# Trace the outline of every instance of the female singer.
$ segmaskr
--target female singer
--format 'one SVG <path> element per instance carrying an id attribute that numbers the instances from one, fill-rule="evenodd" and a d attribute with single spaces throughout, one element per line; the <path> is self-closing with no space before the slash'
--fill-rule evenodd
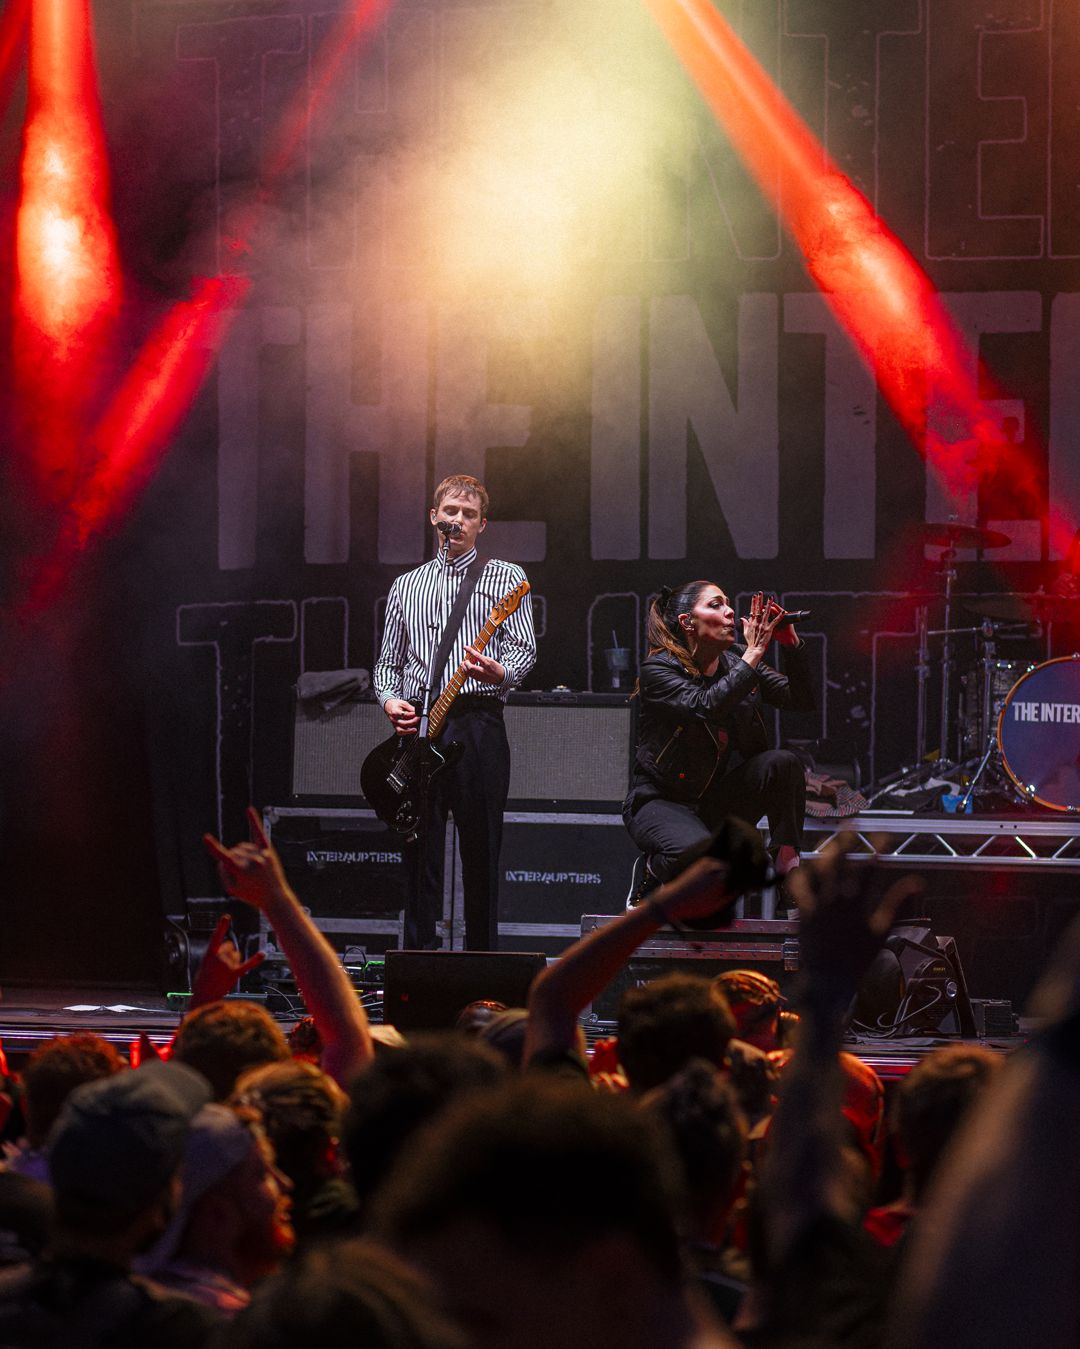
<path id="1" fill-rule="evenodd" d="M 804 764 L 790 751 L 769 749 L 761 704 L 798 710 L 814 710 L 802 644 L 780 606 L 760 593 L 753 595 L 749 616 L 742 619 L 743 645 L 736 645 L 735 614 L 722 588 L 709 581 L 691 581 L 672 591 L 665 587 L 650 608 L 647 623 L 648 654 L 640 669 L 638 734 L 630 789 L 623 808 L 624 822 L 645 860 L 636 875 L 632 903 L 655 883 L 668 880 L 680 870 L 686 854 L 704 845 L 724 817 L 732 814 L 753 825 L 767 815 L 775 870 L 781 877 L 798 864 L 805 803 Z M 783 674 L 762 661 L 774 637 L 783 647 Z"/>

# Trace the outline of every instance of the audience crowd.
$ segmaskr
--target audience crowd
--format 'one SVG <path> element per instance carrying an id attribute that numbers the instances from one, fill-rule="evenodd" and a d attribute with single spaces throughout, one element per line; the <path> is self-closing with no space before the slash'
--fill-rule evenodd
<path id="1" fill-rule="evenodd" d="M 727 859 L 703 856 L 634 909 L 589 933 L 535 978 L 525 1009 L 475 1002 L 446 1031 L 404 1036 L 370 1025 L 340 961 L 297 900 L 254 811 L 250 839 L 231 848 L 207 838 L 227 892 L 264 915 L 291 967 L 309 1015 L 286 1035 L 260 1003 L 228 995 L 259 958 L 242 962 L 221 921 L 172 1044 L 133 1067 L 94 1034 L 61 1035 L 32 1054 L 16 1075 L 0 1058 L 0 1122 L 6 1155 L 0 1175 L 0 1349 L 724 1349 L 1066 1348 L 1080 1341 L 1079 1152 L 1068 1140 L 1080 1099 L 1080 929 L 1074 930 L 1037 996 L 1040 1031 L 1008 1056 L 966 1043 L 932 1048 L 887 1096 L 875 1072 L 842 1047 L 855 994 L 911 885 L 901 880 L 880 898 L 843 846 L 787 878 L 800 912 L 800 976 L 786 989 L 755 970 L 666 975 L 623 993 L 615 1036 L 586 1050 L 580 1015 L 662 926 L 721 926 L 734 900 Z"/>

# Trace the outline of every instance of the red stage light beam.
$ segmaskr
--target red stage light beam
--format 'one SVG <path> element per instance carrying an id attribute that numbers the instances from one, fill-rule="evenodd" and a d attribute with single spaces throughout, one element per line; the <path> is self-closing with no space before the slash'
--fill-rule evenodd
<path id="1" fill-rule="evenodd" d="M 10 99 L 17 75 L 22 66 L 29 15 L 30 0 L 9 0 L 0 16 L 0 110 L 6 107 Z"/>
<path id="2" fill-rule="evenodd" d="M 34 612 L 52 601 L 81 550 L 126 509 L 153 475 L 171 440 L 191 407 L 234 318 L 250 291 L 250 279 L 236 273 L 196 280 L 192 298 L 174 305 L 145 343 L 90 438 L 97 453 L 95 470 L 81 483 L 54 549 L 39 565 L 26 607 Z M 237 268 L 253 249 L 264 209 L 293 163 L 319 107 L 358 41 L 370 39 L 390 8 L 391 0 L 364 0 L 342 17 L 321 48 L 307 88 L 298 94 L 284 114 L 250 200 L 235 207 L 222 227 L 227 249 Z"/>
<path id="3" fill-rule="evenodd" d="M 822 146 L 709 0 L 644 0 L 652 14 L 763 193 L 803 253 L 808 271 L 875 377 L 887 402 L 951 497 L 959 499 L 971 492 L 989 461 L 1006 464 L 1019 485 L 1034 490 L 1033 472 L 1004 438 L 980 394 L 977 362 L 925 272 L 850 181 L 832 164 Z M 1071 530 L 1052 512 L 1051 542 L 1066 550 Z"/>
<path id="4" fill-rule="evenodd" d="M 82 451 L 89 410 L 99 389 L 120 300 L 120 282 L 115 237 L 109 210 L 109 173 L 96 83 L 89 0 L 32 0 L 30 19 L 27 114 L 24 129 L 15 238 L 14 351 L 15 385 L 32 478 L 47 502 L 57 505 L 68 499 L 85 467 Z"/>

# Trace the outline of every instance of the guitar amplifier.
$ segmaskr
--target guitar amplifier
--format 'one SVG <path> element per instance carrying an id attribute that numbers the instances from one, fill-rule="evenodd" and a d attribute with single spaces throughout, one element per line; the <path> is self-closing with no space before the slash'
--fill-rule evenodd
<path id="1" fill-rule="evenodd" d="M 626 793 L 633 733 L 631 709 L 622 695 L 514 693 L 504 714 L 511 755 L 510 801 L 524 806 L 542 801 L 550 809 L 617 808 Z M 378 702 L 357 699 L 346 701 L 325 713 L 316 705 L 297 703 L 293 729 L 292 792 L 294 799 L 314 804 L 363 800 L 359 771 L 368 753 L 389 737 L 391 728 Z"/>

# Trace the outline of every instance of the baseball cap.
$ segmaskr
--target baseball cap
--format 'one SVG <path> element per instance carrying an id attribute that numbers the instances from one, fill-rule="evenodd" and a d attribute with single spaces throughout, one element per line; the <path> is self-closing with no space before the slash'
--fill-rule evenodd
<path id="1" fill-rule="evenodd" d="M 113 1211 L 135 1213 L 163 1191 L 179 1167 L 190 1122 L 210 1098 L 210 1085 L 198 1072 L 178 1062 L 157 1062 L 87 1083 L 72 1091 L 48 1137 L 49 1176 L 56 1192 L 101 1204 Z"/>
<path id="2" fill-rule="evenodd" d="M 139 1268 L 147 1273 L 169 1262 L 179 1247 L 195 1204 L 247 1158 L 257 1144 L 252 1124 L 244 1121 L 231 1108 L 215 1103 L 204 1104 L 192 1121 L 187 1134 L 180 1171 L 180 1197 L 175 1211 L 163 1235 L 139 1262 Z"/>

